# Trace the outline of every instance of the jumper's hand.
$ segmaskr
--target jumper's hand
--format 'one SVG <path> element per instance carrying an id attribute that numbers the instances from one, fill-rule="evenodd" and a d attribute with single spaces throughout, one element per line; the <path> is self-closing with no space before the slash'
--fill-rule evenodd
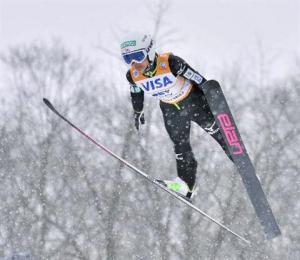
<path id="1" fill-rule="evenodd" d="M 139 128 L 141 124 L 145 124 L 144 113 L 143 111 L 137 112 L 135 110 L 134 114 L 135 126 L 138 131 L 139 129 Z"/>

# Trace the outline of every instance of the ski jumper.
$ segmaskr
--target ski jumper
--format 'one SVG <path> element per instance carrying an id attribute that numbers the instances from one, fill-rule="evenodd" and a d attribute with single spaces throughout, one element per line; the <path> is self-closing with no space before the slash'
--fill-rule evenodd
<path id="1" fill-rule="evenodd" d="M 177 170 L 178 176 L 186 182 L 191 190 L 194 186 L 196 177 L 197 165 L 190 143 L 190 133 L 191 121 L 194 121 L 216 140 L 221 146 L 229 158 L 231 158 L 225 142 L 221 134 L 201 88 L 201 84 L 207 81 L 205 78 L 192 68 L 181 58 L 170 53 L 164 54 L 157 54 L 151 70 L 142 73 L 132 68 L 127 72 L 126 77 L 130 84 L 131 97 L 133 109 L 138 112 L 143 111 L 144 93 L 151 95 L 160 100 L 160 106 L 163 116 L 165 127 L 174 145 L 174 149 L 176 156 Z"/>

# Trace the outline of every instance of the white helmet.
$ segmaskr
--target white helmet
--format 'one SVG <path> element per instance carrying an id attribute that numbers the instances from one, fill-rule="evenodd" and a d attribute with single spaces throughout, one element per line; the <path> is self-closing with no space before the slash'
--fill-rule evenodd
<path id="1" fill-rule="evenodd" d="M 121 52 L 124 59 L 127 64 L 130 65 L 134 62 L 140 63 L 143 62 L 148 56 L 149 62 L 153 62 L 155 58 L 155 54 L 154 41 L 150 35 L 148 35 L 140 33 L 131 33 L 125 37 L 121 43 Z"/>

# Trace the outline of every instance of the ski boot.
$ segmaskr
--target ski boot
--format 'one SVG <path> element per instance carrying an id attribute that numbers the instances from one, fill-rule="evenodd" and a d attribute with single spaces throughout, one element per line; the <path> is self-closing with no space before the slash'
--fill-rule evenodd
<path id="1" fill-rule="evenodd" d="M 196 187 L 194 186 L 192 190 L 190 190 L 186 182 L 185 182 L 179 177 L 177 177 L 173 180 L 157 180 L 157 181 L 165 186 L 169 189 L 175 192 L 182 197 L 188 201 L 191 202 L 192 199 L 196 192 Z"/>

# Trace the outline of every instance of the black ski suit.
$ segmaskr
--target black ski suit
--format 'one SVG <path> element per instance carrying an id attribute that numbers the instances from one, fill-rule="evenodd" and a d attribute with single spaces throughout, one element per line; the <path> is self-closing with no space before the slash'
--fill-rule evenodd
<path id="1" fill-rule="evenodd" d="M 186 182 L 191 190 L 194 186 L 196 177 L 197 163 L 194 157 L 190 143 L 190 131 L 191 121 L 194 121 L 216 140 L 221 146 L 229 158 L 231 158 L 224 140 L 219 130 L 208 104 L 202 91 L 201 86 L 207 80 L 188 65 L 184 60 L 177 56 L 170 54 L 168 57 L 168 65 L 171 72 L 175 77 L 181 77 L 189 81 L 192 85 L 190 90 L 186 96 L 178 102 L 172 103 L 167 103 L 163 101 L 160 101 L 160 106 L 163 116 L 165 127 L 174 145 L 174 149 L 176 156 L 177 170 L 178 176 Z M 143 111 L 144 91 L 140 86 L 139 88 L 133 78 L 133 73 L 129 70 L 126 75 L 131 87 L 131 94 L 133 109 L 136 111 Z M 157 56 L 153 65 L 152 72 L 157 66 Z M 152 73 L 151 77 L 156 75 Z"/>

